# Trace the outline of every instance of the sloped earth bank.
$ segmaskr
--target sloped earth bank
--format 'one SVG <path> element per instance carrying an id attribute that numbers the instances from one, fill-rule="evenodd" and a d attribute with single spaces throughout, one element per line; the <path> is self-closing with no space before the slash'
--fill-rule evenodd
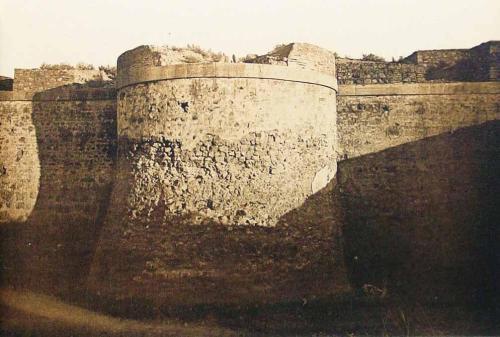
<path id="1" fill-rule="evenodd" d="M 175 313 L 183 319 L 164 317 L 153 320 L 137 320 L 117 318 L 69 304 L 55 298 L 26 291 L 4 289 L 0 291 L 1 305 L 1 320 L 0 335 L 16 337 L 21 336 L 145 336 L 308 336 L 424 335 L 467 335 L 478 334 L 485 335 L 493 333 L 487 327 L 487 322 L 476 313 L 465 310 L 459 307 L 409 307 L 395 301 L 389 301 L 363 294 L 354 295 L 333 301 L 314 301 L 310 303 L 291 303 L 261 307 L 231 308 L 195 308 Z"/>
<path id="2" fill-rule="evenodd" d="M 238 335 L 230 330 L 205 323 L 190 323 L 171 321 L 142 322 L 137 320 L 121 319 L 90 311 L 74 305 L 68 304 L 54 298 L 26 291 L 19 291 L 4 289 L 0 292 L 2 308 L 2 326 L 0 331 L 2 335 L 21 336 L 157 336 L 233 336 Z"/>
<path id="3" fill-rule="evenodd" d="M 498 335 L 500 331 L 495 311 L 498 307 L 498 236 L 498 149 L 499 121 L 485 124 L 430 138 L 339 163 L 339 184 L 342 189 L 343 235 L 346 262 L 355 291 L 335 297 L 310 298 L 292 302 L 241 306 L 230 305 L 159 307 L 138 300 L 127 303 L 113 300 L 98 302 L 76 284 L 70 293 L 59 294 L 61 300 L 21 291 L 21 279 L 12 274 L 23 274 L 23 264 L 32 264 L 40 267 L 51 265 L 58 271 L 50 274 L 73 280 L 62 264 L 43 262 L 44 255 L 29 255 L 23 260 L 18 252 L 22 247 L 22 226 L 1 227 L 2 268 L 0 272 L 4 286 L 16 284 L 17 292 L 9 288 L 1 292 L 1 336 L 158 336 L 179 335 L 183 336 L 238 335 L 260 336 L 365 335 Z M 38 283 L 55 282 L 51 279 L 38 278 Z M 78 256 L 64 256 L 72 260 Z"/>

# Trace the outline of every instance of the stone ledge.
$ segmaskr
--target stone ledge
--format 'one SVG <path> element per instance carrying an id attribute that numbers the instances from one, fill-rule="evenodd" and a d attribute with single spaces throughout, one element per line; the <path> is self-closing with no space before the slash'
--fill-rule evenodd
<path id="1" fill-rule="evenodd" d="M 340 85 L 338 92 L 340 96 L 376 96 L 399 95 L 449 95 L 472 94 L 500 94 L 500 82 L 456 82 L 452 83 L 430 83 L 408 84 L 383 84 L 361 85 Z"/>
<path id="2" fill-rule="evenodd" d="M 212 63 L 208 64 L 180 64 L 157 67 L 139 67 L 119 69 L 117 80 L 117 89 L 134 84 L 163 80 L 198 78 L 246 78 L 267 79 L 289 81 L 324 86 L 337 91 L 337 81 L 335 77 L 315 71 L 270 65 L 235 63 Z"/>

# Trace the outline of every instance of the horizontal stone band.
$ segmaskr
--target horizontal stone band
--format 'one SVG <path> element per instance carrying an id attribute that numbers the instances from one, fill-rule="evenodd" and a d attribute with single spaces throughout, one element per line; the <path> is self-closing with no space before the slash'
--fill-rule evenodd
<path id="1" fill-rule="evenodd" d="M 337 81 L 335 77 L 327 74 L 304 69 L 282 66 L 259 64 L 231 63 L 211 63 L 207 64 L 179 64 L 173 65 L 152 67 L 148 66 L 136 67 L 130 67 L 118 70 L 117 83 L 117 89 L 135 84 L 163 80 L 184 79 L 193 78 L 246 78 L 267 79 L 289 81 L 324 86 L 337 91 Z"/>

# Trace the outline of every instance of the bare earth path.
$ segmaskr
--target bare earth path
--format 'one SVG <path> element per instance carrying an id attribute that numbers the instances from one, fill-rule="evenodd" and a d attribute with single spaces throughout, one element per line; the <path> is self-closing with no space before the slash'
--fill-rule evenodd
<path id="1" fill-rule="evenodd" d="M 0 299 L 2 311 L 0 315 L 2 322 L 0 326 L 5 330 L 18 333 L 23 336 L 29 336 L 36 331 L 36 336 L 130 336 L 236 336 L 236 332 L 212 326 L 203 326 L 199 324 L 181 324 L 177 322 L 144 322 L 121 319 L 94 312 L 72 305 L 67 304 L 56 299 L 27 291 L 16 291 L 3 288 L 0 292 Z"/>

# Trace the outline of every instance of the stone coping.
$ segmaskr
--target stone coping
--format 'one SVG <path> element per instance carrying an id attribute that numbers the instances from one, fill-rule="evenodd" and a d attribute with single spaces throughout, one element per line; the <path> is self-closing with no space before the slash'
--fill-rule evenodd
<path id="1" fill-rule="evenodd" d="M 473 94 L 500 94 L 500 82 L 454 82 L 450 83 L 423 83 L 401 84 L 380 84 L 358 85 L 339 85 L 339 96 L 375 96 L 398 95 L 450 95 Z"/>
<path id="2" fill-rule="evenodd" d="M 128 67 L 124 69 L 119 69 L 117 79 L 117 90 L 130 85 L 154 81 L 197 78 L 244 78 L 267 79 L 289 81 L 323 86 L 337 91 L 337 81 L 335 77 L 319 72 L 304 69 L 273 65 L 237 63 L 201 63 L 197 64 L 179 64 L 164 66 L 160 66 Z"/>

